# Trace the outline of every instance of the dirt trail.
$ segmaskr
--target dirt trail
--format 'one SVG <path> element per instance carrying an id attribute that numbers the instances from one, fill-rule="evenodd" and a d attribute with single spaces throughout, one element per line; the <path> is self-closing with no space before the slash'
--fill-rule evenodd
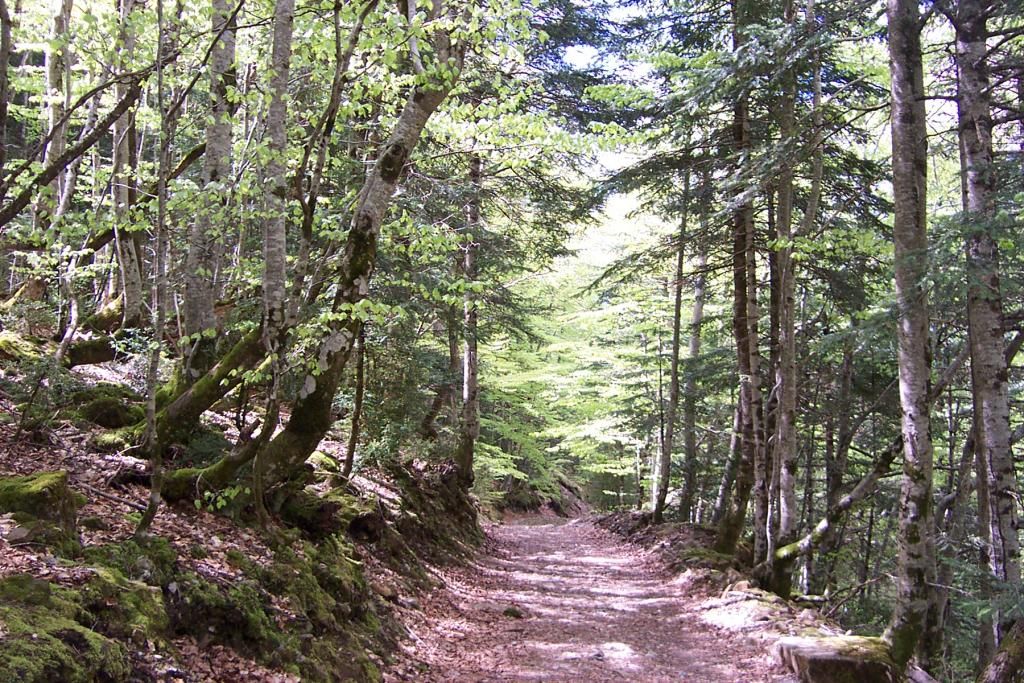
<path id="1" fill-rule="evenodd" d="M 586 522 L 534 518 L 491 528 L 492 549 L 470 566 L 444 574 L 448 587 L 425 600 L 422 621 L 412 625 L 413 641 L 386 681 L 653 681 L 791 681 L 773 668 L 765 649 L 734 633 L 718 630 L 699 621 L 701 596 L 688 593 L 680 582 L 673 581 L 655 558 Z"/>

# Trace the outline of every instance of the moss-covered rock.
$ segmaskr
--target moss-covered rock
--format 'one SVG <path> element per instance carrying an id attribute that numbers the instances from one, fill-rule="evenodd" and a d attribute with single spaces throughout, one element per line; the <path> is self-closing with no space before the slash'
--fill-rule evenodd
<path id="1" fill-rule="evenodd" d="M 123 296 L 119 296 L 107 302 L 99 308 L 91 315 L 86 318 L 82 325 L 84 329 L 102 333 L 109 333 L 115 330 L 121 323 L 123 316 Z"/>
<path id="2" fill-rule="evenodd" d="M 735 565 L 735 559 L 732 555 L 719 552 L 713 549 L 699 546 L 685 547 L 679 551 L 677 558 L 673 563 L 673 568 L 688 568 L 701 567 L 723 571 Z"/>
<path id="3" fill-rule="evenodd" d="M 0 513 L 22 513 L 37 519 L 52 522 L 71 538 L 77 538 L 76 521 L 78 508 L 84 503 L 84 499 L 68 487 L 68 476 L 66 470 L 65 471 L 41 472 L 26 476 L 0 477 Z"/>
<path id="4" fill-rule="evenodd" d="M 325 472 L 331 474 L 338 474 L 341 470 L 340 464 L 338 460 L 324 452 L 319 450 L 312 453 L 306 462 L 313 467 L 315 471 Z"/>
<path id="5" fill-rule="evenodd" d="M 162 641 L 169 632 L 169 621 L 161 590 L 141 582 L 128 579 L 116 569 L 106 568 L 96 568 L 92 579 L 81 589 L 80 596 L 82 606 L 92 618 L 91 628 L 106 636 L 129 641 L 139 645 L 153 641 Z"/>
<path id="6" fill-rule="evenodd" d="M 123 427 L 97 433 L 90 440 L 91 445 L 98 450 L 105 452 L 117 452 L 122 451 L 140 442 L 144 429 L 144 424 L 139 423 Z"/>
<path id="7" fill-rule="evenodd" d="M 179 463 L 202 467 L 214 463 L 229 452 L 234 444 L 221 431 L 207 427 L 201 426 L 188 438 L 183 451 L 177 459 Z"/>
<path id="8" fill-rule="evenodd" d="M 201 643 L 213 641 L 229 646 L 243 653 L 256 657 L 266 652 L 273 652 L 280 644 L 280 637 L 269 615 L 269 601 L 253 581 L 240 581 L 227 585 L 215 583 L 193 572 L 180 573 L 166 589 L 167 606 L 172 628 L 175 633 L 195 636 Z"/>
<path id="9" fill-rule="evenodd" d="M 795 672 L 803 683 L 894 683 L 902 679 L 899 668 L 893 660 L 888 646 L 879 638 L 856 636 L 838 636 L 834 637 L 785 637 L 776 642 L 772 652 L 779 664 Z"/>
<path id="10" fill-rule="evenodd" d="M 129 539 L 121 542 L 88 547 L 84 551 L 84 557 L 89 563 L 114 569 L 128 579 L 142 582 L 150 586 L 165 587 L 173 581 L 177 570 L 177 554 L 166 539 L 154 536 L 144 540 Z"/>
<path id="11" fill-rule="evenodd" d="M 385 522 L 375 501 L 362 499 L 349 495 L 340 489 L 335 489 L 322 496 L 310 490 L 297 490 L 282 498 L 275 507 L 277 511 L 286 522 L 300 529 L 314 539 L 327 538 L 339 532 L 347 532 L 358 540 L 375 542 L 380 539 Z"/>
<path id="12" fill-rule="evenodd" d="M 80 404 L 103 398 L 111 398 L 134 403 L 143 401 L 144 397 L 126 385 L 109 382 L 97 382 L 96 384 L 79 388 L 72 392 L 72 399 L 75 403 Z"/>
<path id="13" fill-rule="evenodd" d="M 117 352 L 115 348 L 114 341 L 111 337 L 100 337 L 89 339 L 79 340 L 70 345 L 65 356 L 65 364 L 71 368 L 83 365 L 89 365 L 109 362 L 117 359 Z"/>
<path id="14" fill-rule="evenodd" d="M 13 545 L 28 544 L 47 546 L 57 555 L 63 557 L 74 557 L 81 553 L 81 545 L 76 534 L 68 534 L 65 529 L 50 520 L 38 519 L 26 513 L 13 513 L 13 519 L 17 525 L 6 533 L 5 540 Z"/>
<path id="15" fill-rule="evenodd" d="M 13 575 L 0 582 L 0 680 L 27 683 L 50 683 L 57 681 L 69 683 L 116 682 L 129 680 L 131 668 L 127 652 L 122 645 L 81 624 L 85 616 L 72 591 L 57 587 L 27 575 Z"/>
<path id="16" fill-rule="evenodd" d="M 145 419 L 145 413 L 141 406 L 126 403 L 122 400 L 111 397 L 101 397 L 92 400 L 80 406 L 77 410 L 78 415 L 85 420 L 102 427 L 110 429 L 117 429 L 138 423 Z"/>
<path id="17" fill-rule="evenodd" d="M 35 360 L 41 357 L 40 349 L 39 345 L 9 330 L 0 331 L 0 359 L 19 362 L 31 360 Z"/>

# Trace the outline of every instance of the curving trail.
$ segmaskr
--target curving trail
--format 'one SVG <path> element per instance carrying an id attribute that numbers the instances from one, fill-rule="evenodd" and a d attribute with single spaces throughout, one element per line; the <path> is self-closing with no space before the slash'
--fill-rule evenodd
<path id="1" fill-rule="evenodd" d="M 444 573 L 447 588 L 426 599 L 420 623 L 412 625 L 413 641 L 385 679 L 391 681 L 503 682 L 508 681 L 673 681 L 712 682 L 793 680 L 774 670 L 766 651 L 739 635 L 715 629 L 699 621 L 703 596 L 692 593 L 670 577 L 655 558 L 586 522 L 532 518 L 491 528 L 492 551 L 468 567 Z"/>

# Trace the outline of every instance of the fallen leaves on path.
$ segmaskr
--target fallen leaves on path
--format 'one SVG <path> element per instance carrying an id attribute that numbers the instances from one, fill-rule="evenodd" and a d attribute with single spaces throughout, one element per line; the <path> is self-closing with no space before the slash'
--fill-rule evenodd
<path id="1" fill-rule="evenodd" d="M 440 570 L 447 587 L 425 598 L 424 612 L 409 625 L 412 636 L 385 681 L 511 682 L 516 681 L 689 681 L 706 683 L 741 681 L 793 681 L 774 667 L 766 648 L 737 633 L 712 627 L 700 619 L 706 594 L 696 594 L 684 583 L 672 580 L 664 565 L 653 555 L 623 541 L 585 521 L 541 518 L 489 528 L 490 547 L 468 566 Z"/>

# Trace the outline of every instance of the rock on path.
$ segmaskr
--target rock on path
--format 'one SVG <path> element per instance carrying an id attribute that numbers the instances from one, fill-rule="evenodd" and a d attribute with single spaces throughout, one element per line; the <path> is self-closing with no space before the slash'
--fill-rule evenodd
<path id="1" fill-rule="evenodd" d="M 424 600 L 424 611 L 410 627 L 413 638 L 386 676 L 387 681 L 505 682 L 510 681 L 686 681 L 690 682 L 781 681 L 793 680 L 774 669 L 767 651 L 738 634 L 717 629 L 700 622 L 702 595 L 691 594 L 680 582 L 674 582 L 655 558 L 586 522 L 534 518 L 490 528 L 492 551 L 468 566 L 442 573 L 447 586 Z"/>

